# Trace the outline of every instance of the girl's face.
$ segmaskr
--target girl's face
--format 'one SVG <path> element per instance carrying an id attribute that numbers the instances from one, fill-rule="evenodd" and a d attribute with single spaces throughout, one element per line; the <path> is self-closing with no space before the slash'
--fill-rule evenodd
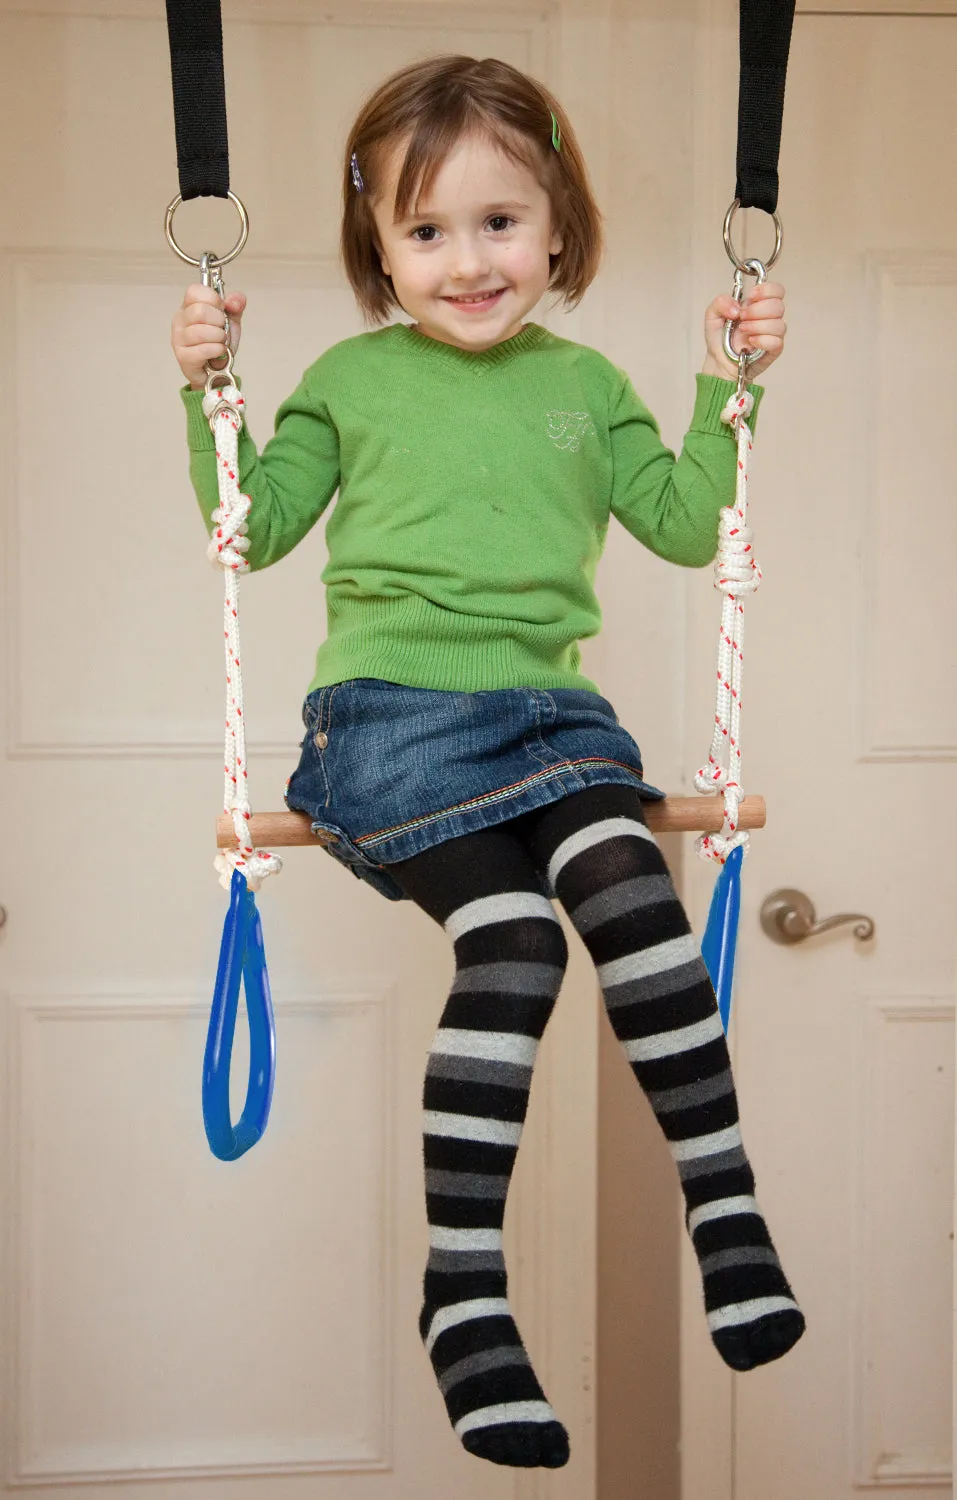
<path id="1" fill-rule="evenodd" d="M 407 142 L 402 140 L 386 161 L 384 191 L 372 204 L 383 271 L 391 277 L 398 301 L 423 334 L 473 352 L 482 352 L 520 332 L 524 318 L 546 292 L 550 275 L 549 255 L 559 254 L 563 242 L 552 228 L 549 196 L 529 169 L 511 160 L 495 144 L 477 135 L 461 139 L 441 165 L 428 196 L 418 203 L 418 213 L 393 223 L 396 182 Z"/>

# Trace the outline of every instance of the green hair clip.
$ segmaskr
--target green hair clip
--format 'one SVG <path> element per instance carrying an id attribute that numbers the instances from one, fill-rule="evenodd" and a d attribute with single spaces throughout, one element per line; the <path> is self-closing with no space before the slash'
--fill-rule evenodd
<path id="1" fill-rule="evenodd" d="M 558 121 L 554 112 L 550 110 L 552 125 L 552 144 L 556 152 L 560 151 L 561 145 L 561 133 Z"/>

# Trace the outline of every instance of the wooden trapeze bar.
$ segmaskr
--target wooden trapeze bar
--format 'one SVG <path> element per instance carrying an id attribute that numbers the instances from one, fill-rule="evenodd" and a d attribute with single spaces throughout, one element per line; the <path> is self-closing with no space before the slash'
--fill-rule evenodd
<path id="1" fill-rule="evenodd" d="M 712 799 L 676 796 L 643 804 L 649 829 L 654 833 L 719 832 L 723 822 L 723 800 L 717 797 Z M 313 834 L 309 815 L 301 812 L 281 811 L 254 814 L 248 824 L 251 843 L 260 848 L 300 846 L 317 846 L 334 841 L 333 836 L 323 833 Z M 740 803 L 739 828 L 744 829 L 764 828 L 766 821 L 766 803 L 761 795 L 748 795 Z M 217 820 L 217 847 L 228 848 L 235 844 L 235 836 L 230 817 L 224 813 Z"/>

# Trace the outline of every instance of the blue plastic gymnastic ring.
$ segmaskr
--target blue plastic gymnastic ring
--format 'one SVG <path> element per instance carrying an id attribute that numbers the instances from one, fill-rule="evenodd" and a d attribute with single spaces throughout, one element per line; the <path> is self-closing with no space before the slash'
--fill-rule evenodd
<path id="1" fill-rule="evenodd" d="M 726 1034 L 729 1023 L 736 944 L 740 912 L 740 873 L 743 856 L 742 846 L 736 846 L 728 856 L 713 891 L 706 929 L 701 947 L 704 960 L 715 991 L 723 1027 Z"/>
<path id="2" fill-rule="evenodd" d="M 212 1153 L 220 1160 L 235 1160 L 255 1145 L 266 1129 L 275 1082 L 275 1026 L 260 918 L 254 896 L 240 870 L 233 873 L 230 890 L 230 902 L 224 925 L 204 1059 L 202 1098 L 205 1130 Z M 235 1127 L 231 1124 L 229 1090 L 231 1056 L 241 983 L 245 988 L 250 1041 L 249 1081 L 242 1116 Z"/>

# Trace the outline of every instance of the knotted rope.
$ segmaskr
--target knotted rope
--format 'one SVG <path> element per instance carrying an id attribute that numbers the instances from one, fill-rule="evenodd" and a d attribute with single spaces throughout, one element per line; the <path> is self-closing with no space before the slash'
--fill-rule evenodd
<path id="1" fill-rule="evenodd" d="M 238 441 L 243 419 L 244 399 L 237 387 L 231 384 L 208 392 L 202 404 L 215 438 L 219 500 L 219 506 L 211 515 L 215 524 L 206 553 L 210 560 L 224 571 L 224 636 L 226 680 L 224 809 L 231 817 L 238 848 L 218 853 L 214 862 L 224 888 L 229 890 L 233 870 L 241 870 L 251 891 L 257 891 L 264 879 L 282 869 L 282 860 L 272 852 L 252 847 L 247 826 L 251 813 L 248 791 L 238 606 L 238 574 L 248 571 L 246 523 L 252 501 L 239 489 Z"/>
<path id="2" fill-rule="evenodd" d="M 717 655 L 717 685 L 714 730 L 707 765 L 698 769 L 694 784 L 699 793 L 712 794 L 718 790 L 724 793 L 724 821 L 720 834 L 702 834 L 694 845 L 700 857 L 723 864 L 734 847 L 742 846 L 746 855 L 750 834 L 738 828 L 738 811 L 744 792 L 741 776 L 741 687 L 743 676 L 744 608 L 742 599 L 759 588 L 762 576 L 753 553 L 753 534 L 747 523 L 748 458 L 752 449 L 752 434 L 746 422 L 755 404 L 749 391 L 739 390 L 721 413 L 721 420 L 731 425 L 737 436 L 737 470 L 735 504 L 720 511 L 718 552 L 714 567 L 714 587 L 724 594 Z"/>

